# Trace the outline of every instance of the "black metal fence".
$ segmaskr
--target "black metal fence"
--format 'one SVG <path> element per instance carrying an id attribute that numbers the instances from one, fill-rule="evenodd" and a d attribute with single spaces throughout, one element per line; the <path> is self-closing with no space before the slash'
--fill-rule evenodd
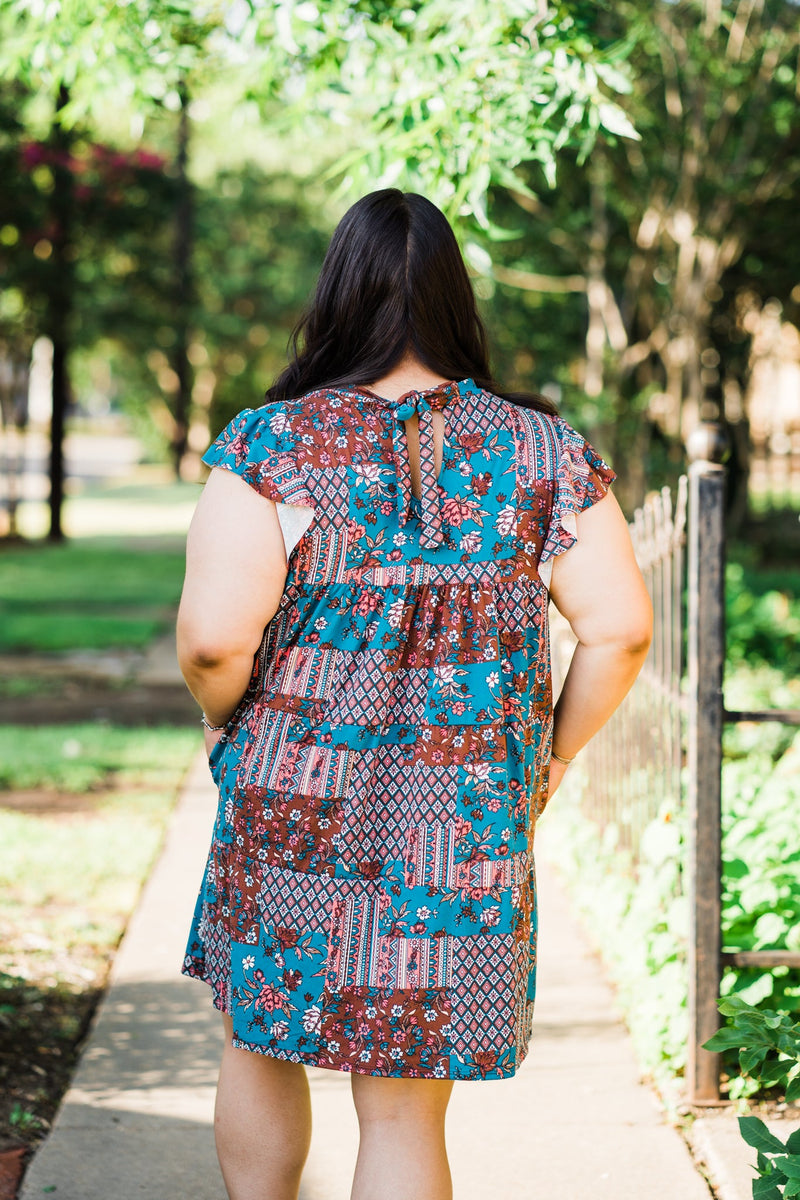
<path id="1" fill-rule="evenodd" d="M 725 952 L 721 943 L 721 780 L 723 727 L 727 722 L 771 720 L 800 725 L 800 711 L 727 712 L 723 703 L 723 673 L 725 653 L 725 471 L 713 458 L 720 445 L 714 429 L 703 428 L 688 446 L 693 460 L 674 497 L 668 489 L 650 497 L 631 523 L 632 540 L 654 605 L 654 635 L 647 661 L 627 699 L 583 753 L 589 784 L 582 808 L 602 828 L 615 825 L 617 846 L 628 851 L 635 870 L 642 832 L 666 802 L 686 813 L 687 839 L 682 888 L 689 900 L 688 995 L 690 1025 L 687 1070 L 687 1099 L 696 1104 L 713 1103 L 719 1099 L 719 1058 L 701 1048 L 719 1026 L 718 999 L 723 964 L 771 968 L 779 965 L 800 966 L 800 954 L 784 951 Z M 565 655 L 556 638 L 554 661 Z"/>

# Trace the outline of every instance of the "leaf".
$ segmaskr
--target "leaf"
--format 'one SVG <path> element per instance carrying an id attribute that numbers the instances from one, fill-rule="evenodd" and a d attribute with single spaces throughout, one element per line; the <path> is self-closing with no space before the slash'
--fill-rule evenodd
<path id="1" fill-rule="evenodd" d="M 742 1044 L 742 1037 L 739 1030 L 731 1028 L 725 1028 L 718 1031 L 712 1037 L 702 1044 L 704 1049 L 715 1052 L 730 1049 L 740 1049 Z"/>
<path id="2" fill-rule="evenodd" d="M 753 1200 L 781 1200 L 781 1194 L 773 1177 L 764 1177 L 753 1180 L 752 1191 Z"/>
<path id="3" fill-rule="evenodd" d="M 630 138 L 634 140 L 641 140 L 640 135 L 636 130 L 625 113 L 618 106 L 605 103 L 600 103 L 598 108 L 600 123 L 606 130 L 619 136 Z"/>
<path id="4" fill-rule="evenodd" d="M 784 1144 L 768 1130 L 763 1121 L 755 1117 L 739 1117 L 738 1122 L 741 1135 L 748 1145 L 769 1154 L 785 1154 Z"/>
<path id="5" fill-rule="evenodd" d="M 800 1196 L 800 1179 L 792 1179 L 794 1178 L 788 1180 L 788 1181 L 784 1188 L 784 1198 L 789 1197 Z"/>
<path id="6" fill-rule="evenodd" d="M 787 1151 L 791 1154 L 800 1154 L 800 1128 L 798 1128 L 787 1138 L 786 1147 Z"/>
<path id="7" fill-rule="evenodd" d="M 742 1050 L 739 1056 L 740 1067 L 743 1073 L 755 1077 L 757 1074 L 757 1068 L 762 1062 L 767 1052 L 765 1048 L 756 1047 Z"/>
<path id="8" fill-rule="evenodd" d="M 800 1097 L 800 1074 L 799 1074 L 789 1081 L 786 1090 L 786 1098 L 787 1102 L 792 1103 Z"/>

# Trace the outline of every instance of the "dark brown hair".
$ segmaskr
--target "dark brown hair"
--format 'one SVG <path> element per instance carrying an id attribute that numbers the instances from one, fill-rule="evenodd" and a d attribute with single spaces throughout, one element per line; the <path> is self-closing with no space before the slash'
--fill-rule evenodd
<path id="1" fill-rule="evenodd" d="M 478 386 L 528 407 L 554 413 L 554 404 L 535 394 L 501 392 L 492 376 L 486 336 L 467 271 L 451 227 L 439 209 L 421 195 L 386 188 L 366 195 L 349 209 L 336 228 L 322 266 L 313 301 L 295 328 L 291 341 L 291 361 L 265 395 L 270 402 L 294 398 L 321 388 L 373 384 L 396 365 L 410 351 L 429 369 L 450 380 L 473 379 Z"/>

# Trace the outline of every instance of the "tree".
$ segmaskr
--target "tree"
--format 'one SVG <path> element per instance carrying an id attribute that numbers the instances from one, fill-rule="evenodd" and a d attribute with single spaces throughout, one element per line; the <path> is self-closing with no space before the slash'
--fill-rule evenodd
<path id="1" fill-rule="evenodd" d="M 488 196 L 491 184 L 526 190 L 520 168 L 536 163 L 544 180 L 554 183 L 558 154 L 567 146 L 577 146 L 584 160 L 601 132 L 636 138 L 636 132 L 615 98 L 631 86 L 623 66 L 629 43 L 606 32 L 606 6 L 586 3 L 549 5 L 543 0 L 413 0 L 401 6 L 377 0 L 330 0 L 323 6 L 289 0 L 257 0 L 248 36 L 267 52 L 269 64 L 262 95 L 282 98 L 289 121 L 300 111 L 310 133 L 327 123 L 365 125 L 353 150 L 335 163 L 330 175 L 342 177 L 345 194 L 401 182 L 433 198 L 459 225 L 466 219 L 489 231 Z"/>
<path id="2" fill-rule="evenodd" d="M 37 0 L 17 0 L 0 10 L 0 78 L 10 79 L 29 92 L 52 97 L 48 137 L 53 153 L 49 222 L 52 232 L 49 288 L 46 293 L 43 329 L 53 342 L 53 376 L 50 478 L 50 538 L 61 539 L 64 422 L 70 395 L 68 370 L 73 331 L 74 275 L 74 190 L 69 164 L 73 130 L 107 100 L 123 91 L 140 104 L 163 104 L 181 113 L 177 166 L 179 206 L 176 219 L 174 304 L 179 333 L 173 363 L 179 380 L 176 409 L 176 455 L 185 447 L 190 378 L 187 349 L 186 312 L 191 300 L 191 190 L 186 173 L 189 78 L 207 59 L 214 33 L 222 25 L 217 5 L 191 3 L 187 0 L 139 0 L 123 6 L 106 0 L 88 7 L 79 0 L 57 0 L 53 5 Z"/>
<path id="3" fill-rule="evenodd" d="M 746 383 L 745 334 L 735 314 L 742 285 L 787 300 L 800 272 L 800 254 L 785 232 L 800 169 L 800 146 L 794 114 L 799 33 L 796 6 L 777 0 L 754 6 L 747 0 L 645 4 L 637 0 L 617 7 L 618 35 L 630 43 L 634 90 L 624 102 L 642 140 L 598 143 L 586 167 L 563 157 L 558 190 L 494 194 L 492 213 L 499 223 L 514 223 L 513 207 L 530 215 L 523 239 L 495 254 L 494 279 L 538 295 L 567 296 L 585 321 L 585 346 L 579 376 L 566 382 L 574 395 L 580 388 L 593 402 L 593 415 L 604 424 L 615 460 L 629 464 L 627 482 L 630 501 L 640 501 L 657 441 L 681 464 L 682 442 L 698 420 L 725 417 L 725 397 L 743 393 Z"/>

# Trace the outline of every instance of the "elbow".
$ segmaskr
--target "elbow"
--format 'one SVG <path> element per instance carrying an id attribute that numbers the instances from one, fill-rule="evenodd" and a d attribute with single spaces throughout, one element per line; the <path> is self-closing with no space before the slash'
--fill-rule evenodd
<path id="1" fill-rule="evenodd" d="M 616 613 L 607 611 L 597 618 L 588 627 L 572 628 L 579 642 L 588 647 L 605 648 L 611 650 L 621 658 L 627 658 L 632 661 L 644 661 L 653 639 L 653 611 L 648 597 L 647 603 L 638 605 L 636 609 L 629 608 L 623 612 Z"/>
<path id="2" fill-rule="evenodd" d="M 652 606 L 649 602 L 636 617 L 630 621 L 625 631 L 623 646 L 632 657 L 642 659 L 646 657 L 653 639 L 653 630 L 654 624 Z"/>
<path id="3" fill-rule="evenodd" d="M 178 657 L 181 668 L 184 672 L 199 673 L 211 671 L 224 665 L 229 656 L 222 649 L 211 644 L 198 643 L 189 645 L 179 646 Z"/>
<path id="4" fill-rule="evenodd" d="M 232 645 L 224 639 L 207 630 L 192 628 L 179 622 L 177 630 L 177 656 L 181 670 L 185 677 L 195 677 L 223 669 L 232 660 L 241 656 L 241 647 Z"/>

